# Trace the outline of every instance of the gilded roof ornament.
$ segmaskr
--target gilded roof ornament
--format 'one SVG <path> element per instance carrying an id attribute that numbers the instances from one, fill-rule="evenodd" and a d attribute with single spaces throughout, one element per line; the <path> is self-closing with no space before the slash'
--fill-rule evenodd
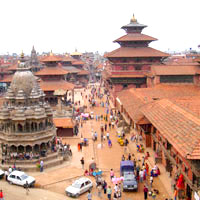
<path id="1" fill-rule="evenodd" d="M 135 23 L 137 23 L 137 19 L 135 18 L 134 13 L 130 21 L 130 22 Z"/>

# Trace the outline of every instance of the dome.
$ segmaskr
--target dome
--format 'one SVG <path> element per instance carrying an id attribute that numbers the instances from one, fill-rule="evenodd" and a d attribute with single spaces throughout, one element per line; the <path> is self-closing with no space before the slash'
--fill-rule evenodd
<path id="1" fill-rule="evenodd" d="M 13 79 L 11 84 L 11 88 L 15 95 L 17 95 L 18 91 L 21 90 L 25 93 L 26 96 L 29 96 L 32 90 L 36 83 L 36 80 L 34 76 L 31 71 L 25 70 L 23 71 L 18 71 L 14 74 Z"/>

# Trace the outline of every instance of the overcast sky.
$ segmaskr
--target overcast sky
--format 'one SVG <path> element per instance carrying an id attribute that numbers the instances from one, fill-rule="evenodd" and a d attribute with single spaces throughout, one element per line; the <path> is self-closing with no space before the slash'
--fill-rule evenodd
<path id="1" fill-rule="evenodd" d="M 134 12 L 134 14 L 139 23 L 149 26 L 143 30 L 143 33 L 157 38 L 159 40 L 151 43 L 151 47 L 164 51 L 181 51 L 191 48 L 197 50 L 200 43 L 200 14 L 199 10 L 200 6 L 200 0 L 0 0 L 0 20 L 1 24 L 0 35 L 0 53 L 19 53 L 23 50 L 26 53 L 30 53 L 33 45 L 38 53 L 47 52 L 51 50 L 56 53 L 73 52 L 76 47 L 78 51 L 83 52 L 98 51 L 102 53 L 106 51 L 112 51 L 120 46 L 116 44 L 112 41 L 126 34 L 121 28 L 121 26 L 128 24 Z"/>

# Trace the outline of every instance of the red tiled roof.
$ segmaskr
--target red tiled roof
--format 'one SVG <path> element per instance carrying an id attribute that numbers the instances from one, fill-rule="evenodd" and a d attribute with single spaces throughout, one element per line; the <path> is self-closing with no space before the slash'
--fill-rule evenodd
<path id="1" fill-rule="evenodd" d="M 163 137 L 167 139 L 182 156 L 188 159 L 200 159 L 200 119 L 190 113 L 189 113 L 171 101 L 166 99 L 161 99 L 163 100 L 156 101 L 145 106 L 141 110 L 147 118 L 157 129 Z"/>
<path id="2" fill-rule="evenodd" d="M 199 74 L 200 72 L 200 66 L 196 65 L 159 65 L 157 66 L 155 65 L 151 67 L 152 73 L 156 75 L 192 75 Z"/>
<path id="3" fill-rule="evenodd" d="M 71 118 L 53 118 L 53 121 L 56 127 L 67 128 L 73 128 L 74 126 L 73 122 L 72 122 Z"/>
<path id="4" fill-rule="evenodd" d="M 43 91 L 54 91 L 58 89 L 62 89 L 67 91 L 68 90 L 72 90 L 74 88 L 74 84 L 67 82 L 63 80 L 64 81 L 41 81 L 39 82 L 40 86 Z"/>
<path id="5" fill-rule="evenodd" d="M 200 87 L 192 85 L 171 85 L 159 84 L 152 88 L 132 88 L 118 93 L 118 97 L 123 105 L 124 109 L 128 112 L 129 116 L 137 123 L 141 119 L 143 115 L 140 110 L 140 108 L 146 104 L 156 100 L 167 98 L 167 99 L 188 98 L 193 98 L 197 96 L 199 96 L 200 98 Z"/>
<path id="6" fill-rule="evenodd" d="M 72 62 L 72 65 L 84 65 L 84 62 L 80 60 L 76 60 Z"/>
<path id="7" fill-rule="evenodd" d="M 135 47 L 137 48 L 129 47 L 121 47 L 111 52 L 106 54 L 105 56 L 109 58 L 122 57 L 167 57 L 170 55 L 162 52 L 157 50 L 150 47 Z"/>
<path id="8" fill-rule="evenodd" d="M 115 40 L 114 42 L 129 41 L 153 41 L 157 40 L 157 39 L 147 35 L 136 33 L 131 33 L 133 34 L 128 34 L 121 37 Z"/>
<path id="9" fill-rule="evenodd" d="M 77 75 L 88 75 L 89 73 L 89 71 L 84 70 L 80 70 L 82 71 L 79 71 Z"/>
<path id="10" fill-rule="evenodd" d="M 18 64 L 16 64 L 18 63 L 14 64 L 8 67 L 7 69 L 8 71 L 17 70 Z"/>
<path id="11" fill-rule="evenodd" d="M 63 69 L 60 67 L 46 67 L 44 68 L 34 74 L 37 76 L 46 75 L 64 75 L 69 73 L 67 70 Z"/>
<path id="12" fill-rule="evenodd" d="M 1 83 L 8 83 L 12 82 L 13 76 L 14 75 L 8 75 L 10 76 L 5 76 L 4 78 L 0 80 Z"/>
<path id="13" fill-rule="evenodd" d="M 62 61 L 62 58 L 58 57 L 60 56 L 51 55 L 47 55 L 49 56 L 45 56 L 41 58 L 40 59 L 41 62 L 57 62 Z"/>

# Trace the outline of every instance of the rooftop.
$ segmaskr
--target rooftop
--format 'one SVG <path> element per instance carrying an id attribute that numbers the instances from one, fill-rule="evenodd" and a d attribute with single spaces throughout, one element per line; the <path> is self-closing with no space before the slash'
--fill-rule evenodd
<path id="1" fill-rule="evenodd" d="M 111 52 L 106 54 L 105 56 L 108 58 L 112 58 L 123 57 L 125 58 L 130 57 L 168 57 L 169 55 L 169 54 L 161 52 L 161 51 L 154 49 L 150 47 L 135 47 L 137 48 L 129 47 L 121 47 Z"/>
<path id="2" fill-rule="evenodd" d="M 167 139 L 180 154 L 184 157 L 188 159 L 200 159 L 200 119 L 183 109 L 177 104 L 167 99 L 161 99 L 163 100 L 156 101 L 144 106 L 141 110 L 147 118 L 159 131 L 162 136 Z"/>
<path id="3" fill-rule="evenodd" d="M 73 128 L 74 126 L 74 125 L 71 118 L 53 118 L 53 121 L 56 127 L 65 128 Z"/>
<path id="4" fill-rule="evenodd" d="M 61 67 L 46 67 L 44 68 L 34 74 L 37 76 L 48 75 L 64 75 L 69 73 L 69 72 Z"/>
<path id="5" fill-rule="evenodd" d="M 156 41 L 157 39 L 147 35 L 136 33 L 130 33 L 132 34 L 128 34 L 121 37 L 115 40 L 114 42 L 118 42 L 129 41 Z"/>
<path id="6" fill-rule="evenodd" d="M 194 65 L 195 64 L 191 65 L 163 65 L 155 66 L 157 65 L 152 66 L 152 73 L 156 75 L 191 75 L 200 74 L 200 66 L 198 65 Z"/>
<path id="7" fill-rule="evenodd" d="M 65 81 L 59 80 L 61 81 L 40 81 L 40 83 L 39 83 L 42 90 L 47 92 L 48 91 L 54 91 L 58 89 L 62 89 L 67 91 L 68 90 L 72 90 L 74 87 L 75 86 L 71 83 Z"/>

